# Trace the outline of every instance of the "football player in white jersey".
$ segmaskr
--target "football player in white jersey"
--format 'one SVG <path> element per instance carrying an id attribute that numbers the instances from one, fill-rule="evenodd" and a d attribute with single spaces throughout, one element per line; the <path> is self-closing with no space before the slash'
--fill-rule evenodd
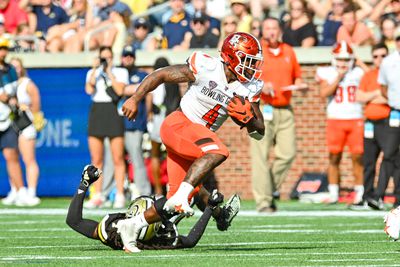
<path id="1" fill-rule="evenodd" d="M 237 32 L 229 35 L 224 41 L 219 58 L 215 58 L 201 52 L 194 52 L 188 59 L 186 64 L 171 66 L 157 70 L 145 78 L 134 95 L 125 102 L 123 106 L 124 115 L 131 119 L 135 118 L 137 111 L 137 103 L 148 93 L 163 83 L 174 83 L 189 82 L 189 89 L 182 99 L 178 110 L 168 115 L 161 127 L 161 138 L 167 149 L 167 167 L 169 178 L 169 191 L 163 203 L 158 203 L 136 218 L 136 222 L 130 225 L 132 229 L 132 235 L 128 244 L 124 244 L 127 251 L 138 251 L 136 244 L 137 235 L 141 228 L 158 221 L 165 220 L 174 213 L 182 213 L 188 216 L 193 215 L 193 211 L 188 202 L 200 189 L 203 178 L 226 159 L 230 153 L 215 133 L 229 115 L 240 125 L 246 128 L 251 138 L 260 139 L 264 136 L 264 126 L 262 114 L 259 108 L 259 100 L 262 88 L 262 82 L 257 80 L 261 74 L 260 66 L 263 60 L 261 46 L 258 40 L 249 33 Z M 214 214 L 219 230 L 227 230 L 233 213 L 223 208 L 220 214 Z"/>
<path id="2" fill-rule="evenodd" d="M 349 148 L 352 156 L 353 166 L 353 171 L 355 178 L 355 196 L 354 203 L 358 203 L 362 200 L 363 190 L 363 167 L 362 163 L 363 147 L 363 120 L 362 107 L 360 103 L 356 101 L 356 93 L 362 77 L 364 73 L 363 69 L 355 65 L 355 57 L 352 49 L 344 40 L 333 47 L 333 58 L 331 66 L 318 68 L 316 72 L 316 79 L 320 84 L 320 91 L 321 97 L 328 97 L 327 116 L 327 142 L 329 153 L 329 157 L 328 180 L 329 184 L 328 188 L 330 197 L 326 202 L 335 203 L 338 201 L 339 193 L 339 165 L 341 160 L 343 149 L 346 144 Z"/>

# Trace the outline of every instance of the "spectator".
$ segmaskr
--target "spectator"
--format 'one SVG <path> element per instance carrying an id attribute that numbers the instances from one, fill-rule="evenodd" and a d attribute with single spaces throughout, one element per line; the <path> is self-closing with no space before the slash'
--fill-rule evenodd
<path id="1" fill-rule="evenodd" d="M 4 23 L 5 29 L 8 33 L 15 34 L 17 29 L 18 25 L 23 24 L 27 24 L 28 22 L 28 17 L 27 13 L 18 6 L 18 0 L 4 0 L 0 1 L 0 16 L 2 16 L 4 20 Z"/>
<path id="2" fill-rule="evenodd" d="M 238 31 L 237 29 L 238 21 L 236 17 L 232 15 L 227 15 L 222 21 L 220 40 L 219 41 L 218 48 L 221 48 L 224 40 L 230 34 Z"/>
<path id="3" fill-rule="evenodd" d="M 11 110 L 10 105 L 16 106 L 17 102 L 15 97 L 17 92 L 17 76 L 14 67 L 5 62 L 6 57 L 8 53 L 9 41 L 4 38 L 0 38 L 0 78 L 1 82 L 0 93 L 0 148 L 2 151 L 6 164 L 11 189 L 6 198 L 2 199 L 2 203 L 5 205 L 10 205 L 15 204 L 20 206 L 24 206 L 28 203 L 26 201 L 27 191 L 23 184 L 22 173 L 21 167 L 19 162 L 18 147 L 18 134 L 15 129 L 11 126 L 12 123 L 10 119 Z"/>
<path id="4" fill-rule="evenodd" d="M 390 176 L 393 175 L 395 184 L 394 192 L 396 199 L 394 206 L 395 207 L 399 206 L 400 202 L 400 165 L 399 167 L 400 159 L 399 149 L 400 141 L 400 74 L 400 32 L 397 32 L 396 36 L 396 51 L 392 52 L 389 56 L 384 59 L 379 70 L 378 78 L 378 82 L 381 86 L 382 95 L 386 98 L 391 109 L 389 117 L 388 125 L 386 128 L 386 134 L 383 158 L 380 170 L 378 189 L 374 197 L 374 198 L 368 200 L 368 205 L 375 209 L 383 209 L 382 200 Z"/>
<path id="5" fill-rule="evenodd" d="M 251 147 L 252 181 L 253 192 L 256 203 L 256 207 L 259 212 L 275 212 L 277 208 L 273 198 L 273 192 L 279 189 L 286 177 L 288 171 L 295 157 L 296 151 L 294 114 L 290 103 L 291 95 L 291 91 L 283 91 L 283 87 L 295 84 L 299 85 L 302 83 L 300 66 L 292 47 L 279 41 L 282 35 L 279 20 L 272 18 L 268 18 L 263 21 L 262 28 L 262 38 L 261 42 L 264 60 L 261 79 L 264 81 L 264 85 L 261 96 L 261 102 L 260 109 L 263 113 L 265 128 L 265 136 L 259 142 L 250 141 Z M 272 146 L 274 146 L 275 160 L 271 168 L 268 163 L 269 153 Z"/>
<path id="6" fill-rule="evenodd" d="M 190 19 L 188 14 L 184 11 L 185 4 L 184 0 L 169 0 L 170 6 L 172 10 L 173 14 L 165 25 L 163 25 L 163 39 L 162 48 L 173 48 L 180 45 L 184 39 L 185 33 L 191 30 L 189 25 Z"/>
<path id="7" fill-rule="evenodd" d="M 364 174 L 364 194 L 362 198 L 362 201 L 353 205 L 353 209 L 368 209 L 367 200 L 373 198 L 374 198 L 374 182 L 375 178 L 377 161 L 379 154 L 383 150 L 386 140 L 385 130 L 391 108 L 387 105 L 387 100 L 382 96 L 379 85 L 377 81 L 379 69 L 382 61 L 388 54 L 388 49 L 385 44 L 380 43 L 372 47 L 372 53 L 374 69 L 367 72 L 362 78 L 359 89 L 356 94 L 356 101 L 363 103 L 366 103 L 365 110 L 365 114 L 366 120 L 364 124 L 364 154 L 363 158 Z M 378 192 L 385 192 L 386 186 L 383 190 L 378 187 Z M 380 185 L 381 181 L 377 184 Z"/>
<path id="8" fill-rule="evenodd" d="M 124 125 L 123 118 L 118 114 L 117 105 L 119 98 L 123 93 L 125 87 L 128 83 L 128 73 L 126 69 L 114 67 L 112 64 L 113 60 L 113 55 L 111 47 L 101 47 L 99 51 L 99 58 L 96 58 L 92 68 L 87 74 L 85 90 L 87 94 L 91 95 L 92 100 L 92 104 L 89 116 L 88 133 L 88 143 L 92 164 L 101 168 L 103 167 L 104 138 L 108 137 L 110 140 L 111 149 L 115 171 L 115 176 L 117 192 L 114 204 L 114 208 L 121 208 L 125 206 L 124 185 L 125 171 L 126 171 L 124 159 Z M 91 208 L 100 207 L 103 203 L 104 199 L 101 193 L 102 185 L 102 178 L 94 184 L 94 194 L 91 198 L 86 207 Z"/>
<path id="9" fill-rule="evenodd" d="M 20 24 L 17 28 L 16 37 L 22 39 L 16 39 L 12 48 L 11 51 L 20 53 L 23 52 L 32 52 L 36 50 L 37 48 L 33 40 L 30 32 L 29 26 L 26 24 Z"/>
<path id="10" fill-rule="evenodd" d="M 380 28 L 381 30 L 381 38 L 380 42 L 384 43 L 388 48 L 390 51 L 395 50 L 396 44 L 395 38 L 397 24 L 395 20 L 391 18 L 386 18 L 382 20 Z"/>
<path id="11" fill-rule="evenodd" d="M 90 29 L 92 36 L 89 41 L 89 49 L 91 50 L 96 49 L 101 46 L 111 46 L 114 54 L 121 54 L 124 45 L 125 45 L 127 38 L 127 29 L 130 24 L 130 16 L 132 13 L 127 5 L 117 0 L 108 0 L 102 5 L 96 7 L 100 8 L 97 14 L 94 18 L 90 19 L 91 23 L 89 25 L 94 24 Z M 92 13 L 96 13 L 94 9 Z"/>
<path id="12" fill-rule="evenodd" d="M 352 5 L 345 8 L 342 18 L 342 25 L 339 29 L 337 35 L 337 42 L 345 41 L 349 44 L 354 45 L 368 45 L 373 43 L 373 37 L 371 32 L 367 26 L 364 23 L 357 21 L 355 9 Z"/>
<path id="13" fill-rule="evenodd" d="M 71 15 L 68 22 L 60 25 L 56 25 L 50 28 L 48 32 L 49 38 L 53 38 L 57 37 L 62 42 L 61 46 L 64 52 L 71 53 L 77 53 L 82 51 L 83 41 L 84 37 L 87 32 L 85 29 L 86 24 L 87 24 L 86 20 L 87 14 L 88 4 L 86 0 L 73 0 L 72 4 Z"/>
<path id="14" fill-rule="evenodd" d="M 37 205 L 41 202 L 36 193 L 39 175 L 39 167 L 37 163 L 35 154 L 37 150 L 35 146 L 36 142 L 37 132 L 43 128 L 45 124 L 41 110 L 41 103 L 40 94 L 38 89 L 34 82 L 27 77 L 26 72 L 21 59 L 17 58 L 13 58 L 10 63 L 15 69 L 18 76 L 18 81 L 17 98 L 19 107 L 28 113 L 33 123 L 20 132 L 18 143 L 19 147 L 19 151 L 22 155 L 22 159 L 25 165 L 26 173 L 26 177 L 28 188 L 28 192 L 26 200 L 28 205 L 33 206 Z"/>
<path id="15" fill-rule="evenodd" d="M 196 13 L 193 18 L 190 24 L 192 31 L 190 32 L 186 32 L 184 40 L 178 48 L 184 50 L 191 48 L 216 48 L 219 40 L 218 36 L 209 31 L 210 23 L 209 19 L 207 15 L 203 13 Z"/>
<path id="16" fill-rule="evenodd" d="M 151 186 L 147 174 L 143 156 L 142 144 L 143 140 L 143 135 L 146 130 L 147 119 L 147 115 L 145 99 L 144 99 L 139 103 L 138 114 L 134 121 L 129 121 L 126 117 L 124 118 L 125 130 L 125 147 L 134 166 L 134 181 L 136 186 L 139 191 L 140 195 L 151 195 Z M 121 60 L 121 64 L 123 68 L 127 69 L 129 76 L 129 85 L 125 87 L 124 94 L 126 97 L 130 97 L 135 92 L 138 85 L 147 75 L 147 73 L 139 70 L 135 65 L 136 57 L 135 49 L 131 46 L 126 46 L 122 53 Z M 135 198 L 139 196 L 131 196 L 131 198 Z"/>
<path id="17" fill-rule="evenodd" d="M 238 20 L 237 31 L 242 32 L 250 32 L 251 26 L 252 17 L 250 13 L 249 12 L 249 0 L 230 0 L 231 4 L 231 8 L 232 14 L 236 16 Z"/>
<path id="18" fill-rule="evenodd" d="M 220 20 L 214 17 L 208 15 L 207 13 L 207 0 L 192 0 L 190 4 L 187 7 L 187 11 L 191 17 L 194 17 L 196 13 L 202 13 L 207 14 L 208 19 L 209 21 L 209 30 L 215 35 L 219 36 L 220 34 L 221 23 Z"/>
<path id="19" fill-rule="evenodd" d="M 397 24 L 400 23 L 400 1 L 398 0 L 380 0 L 374 8 L 369 18 L 377 24 L 384 19 L 389 18 L 395 20 Z"/>
<path id="20" fill-rule="evenodd" d="M 54 4 L 53 4 L 51 0 L 41 0 L 39 5 L 33 6 L 32 13 L 37 17 L 37 23 L 35 28 L 37 32 L 41 34 L 45 40 L 44 47 L 40 48 L 44 51 L 54 52 L 58 52 L 62 50 L 62 40 L 60 36 L 55 35 L 51 34 L 51 28 L 54 26 L 66 23 L 68 22 L 68 17 L 65 11 L 60 7 Z M 47 35 L 49 31 L 49 37 Z"/>
<path id="21" fill-rule="evenodd" d="M 154 193 L 157 195 L 163 195 L 163 191 L 161 183 L 161 149 L 162 141 L 160 135 L 160 131 L 161 125 L 167 115 L 178 109 L 181 97 L 179 87 L 177 84 L 168 83 L 159 85 L 156 89 L 149 94 L 149 100 L 148 104 L 149 108 L 148 121 L 151 126 L 148 130 L 149 132 L 152 146 L 151 151 L 151 155 L 152 173 L 154 181 Z M 169 66 L 169 62 L 166 58 L 162 57 L 157 59 L 154 65 L 154 70 Z"/>
<path id="22" fill-rule="evenodd" d="M 349 0 L 330 0 L 326 1 L 312 0 L 308 0 L 308 5 L 311 10 L 315 13 L 318 18 L 324 19 L 322 35 L 321 46 L 331 46 L 336 43 L 337 33 L 339 28 L 342 24 L 342 18 L 344 10 L 348 5 L 353 5 L 353 1 Z M 364 0 L 357 0 L 355 1 L 359 8 L 355 11 L 356 15 L 357 21 L 360 21 L 367 17 L 371 13 L 372 9 L 370 4 Z"/>
<path id="23" fill-rule="evenodd" d="M 251 29 L 250 33 L 258 39 L 262 38 L 261 37 L 261 21 L 257 19 L 253 19 L 251 25 Z"/>
<path id="24" fill-rule="evenodd" d="M 304 0 L 292 0 L 289 5 L 290 11 L 289 21 L 284 25 L 283 30 L 283 42 L 296 47 L 300 46 L 303 47 L 309 47 L 313 46 L 317 44 L 317 35 L 316 31 L 315 26 L 312 22 L 312 18 L 309 13 L 307 9 L 307 2 Z"/>
<path id="25" fill-rule="evenodd" d="M 353 173 L 355 177 L 354 187 L 355 193 L 354 203 L 361 203 L 364 190 L 363 185 L 363 168 L 362 159 L 364 147 L 363 146 L 363 134 L 362 107 L 360 103 L 356 101 L 356 93 L 364 72 L 360 67 L 354 66 L 355 60 L 352 48 L 344 41 L 334 45 L 332 66 L 324 67 L 319 67 L 316 72 L 316 79 L 320 84 L 320 93 L 323 98 L 328 97 L 327 116 L 327 143 L 329 154 L 328 181 L 329 198 L 325 201 L 328 203 L 337 203 L 339 196 L 339 185 L 340 181 L 339 166 L 341 159 L 343 150 L 345 145 L 349 146 L 353 165 Z"/>
<path id="26" fill-rule="evenodd" d="M 151 26 L 147 19 L 143 18 L 140 18 L 134 21 L 133 33 L 131 35 L 131 40 L 129 42 L 134 49 L 137 50 L 141 50 L 152 51 L 156 49 L 157 47 L 157 42 L 153 34 L 150 34 L 150 26 Z"/>
<path id="27" fill-rule="evenodd" d="M 151 6 L 154 1 L 152 0 L 121 0 L 121 2 L 122 2 L 129 6 L 130 9 L 133 14 L 140 14 L 146 12 L 150 6 Z"/>

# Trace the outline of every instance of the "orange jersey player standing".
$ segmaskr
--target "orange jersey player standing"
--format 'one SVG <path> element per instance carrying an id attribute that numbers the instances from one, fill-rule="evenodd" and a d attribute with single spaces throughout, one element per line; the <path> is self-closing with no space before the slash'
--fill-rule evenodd
<path id="1" fill-rule="evenodd" d="M 157 221 L 164 221 L 175 214 L 180 213 L 189 216 L 193 215 L 193 210 L 188 203 L 192 197 L 200 191 L 200 198 L 205 204 L 209 194 L 205 189 L 201 188 L 202 181 L 207 174 L 227 159 L 229 154 L 228 150 L 215 133 L 229 115 L 242 126 L 246 127 L 249 134 L 252 138 L 261 139 L 264 134 L 263 118 L 259 108 L 259 102 L 262 86 L 262 82 L 258 80 L 261 74 L 260 66 L 263 60 L 261 46 L 258 40 L 249 33 L 237 32 L 229 35 L 224 41 L 219 58 L 215 58 L 200 52 L 195 52 L 187 59 L 187 64 L 170 66 L 158 70 L 146 77 L 139 87 L 136 93 L 123 104 L 123 114 L 130 119 L 135 119 L 138 104 L 143 97 L 162 83 L 174 83 L 189 82 L 189 89 L 182 99 L 178 110 L 168 115 L 161 127 L 161 138 L 167 149 L 167 169 L 169 177 L 169 191 L 166 198 L 157 200 L 152 207 L 139 216 L 132 218 L 132 223 L 127 223 L 127 227 L 132 227 L 131 235 L 122 237 L 126 251 L 133 252 L 139 251 L 136 245 L 137 234 L 141 228 Z M 217 222 L 218 229 L 225 231 L 238 211 L 237 201 L 228 201 L 223 208 L 215 210 L 213 215 Z"/>

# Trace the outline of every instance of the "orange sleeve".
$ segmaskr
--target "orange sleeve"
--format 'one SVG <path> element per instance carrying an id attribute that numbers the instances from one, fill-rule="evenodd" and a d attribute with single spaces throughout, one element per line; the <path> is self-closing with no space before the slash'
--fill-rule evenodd
<path id="1" fill-rule="evenodd" d="M 295 52 L 293 48 L 289 48 L 291 49 L 292 56 L 293 73 L 293 80 L 297 78 L 301 78 L 301 68 L 299 63 L 298 62 Z"/>
<path id="2" fill-rule="evenodd" d="M 368 80 L 368 76 L 367 74 L 369 73 L 365 73 L 362 78 L 360 82 L 359 89 L 363 91 L 367 91 Z"/>

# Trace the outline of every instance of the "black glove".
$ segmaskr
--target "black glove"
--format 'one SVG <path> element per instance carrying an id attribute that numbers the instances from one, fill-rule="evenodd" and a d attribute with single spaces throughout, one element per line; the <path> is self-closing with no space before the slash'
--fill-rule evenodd
<path id="1" fill-rule="evenodd" d="M 217 207 L 223 202 L 224 198 L 224 197 L 221 193 L 216 190 L 218 189 L 214 189 L 212 193 L 209 197 L 208 201 L 208 205 L 211 209 L 215 209 Z"/>

